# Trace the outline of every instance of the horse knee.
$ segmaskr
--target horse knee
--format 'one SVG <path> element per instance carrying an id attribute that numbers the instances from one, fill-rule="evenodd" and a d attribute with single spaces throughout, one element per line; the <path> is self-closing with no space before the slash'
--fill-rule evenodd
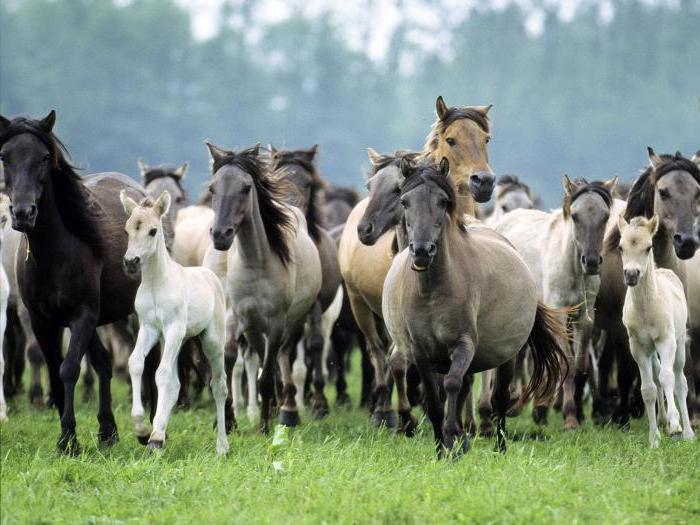
<path id="1" fill-rule="evenodd" d="M 673 372 L 669 369 L 662 368 L 659 374 L 659 380 L 662 386 L 665 388 L 674 384 L 674 376 Z"/>
<path id="2" fill-rule="evenodd" d="M 76 383 L 80 374 L 80 362 L 70 359 L 65 359 L 60 366 L 59 372 L 59 376 L 62 382 L 67 383 Z"/>
<path id="3" fill-rule="evenodd" d="M 131 375 L 142 375 L 144 370 L 145 363 L 145 358 L 135 352 L 131 354 L 128 360 L 129 371 Z"/>
<path id="4" fill-rule="evenodd" d="M 645 403 L 654 403 L 657 398 L 657 387 L 653 383 L 642 386 L 641 391 L 642 397 Z"/>
<path id="5" fill-rule="evenodd" d="M 463 381 L 459 378 L 448 375 L 444 380 L 444 387 L 447 394 L 458 394 L 462 387 Z"/>

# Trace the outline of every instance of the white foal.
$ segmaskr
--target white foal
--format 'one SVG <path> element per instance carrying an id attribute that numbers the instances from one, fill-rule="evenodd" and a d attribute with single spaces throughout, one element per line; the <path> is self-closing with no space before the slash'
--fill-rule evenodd
<path id="1" fill-rule="evenodd" d="M 660 425 L 668 424 L 668 434 L 691 441 L 694 436 L 689 419 L 687 404 L 688 385 L 684 374 L 685 356 L 686 327 L 688 316 L 687 305 L 681 280 L 671 270 L 656 268 L 652 248 L 652 239 L 658 228 L 659 221 L 656 215 L 648 220 L 643 217 L 635 217 L 629 224 L 621 215 L 618 220 L 621 237 L 620 246 L 625 284 L 627 289 L 623 311 L 623 322 L 628 332 L 631 352 L 638 366 L 641 379 L 641 391 L 649 419 L 649 442 L 651 449 L 659 446 L 660 434 L 657 424 L 656 405 L 658 401 Z M 680 409 L 680 417 L 676 405 L 676 401 Z"/>
<path id="2" fill-rule="evenodd" d="M 9 280 L 2 264 L 0 264 L 0 422 L 7 421 L 7 412 L 6 401 L 4 395 L 3 381 L 4 377 L 4 363 L 3 346 L 7 317 L 7 309 L 10 292 Z M 9 211 L 10 201 L 8 196 L 4 194 L 0 194 L 0 251 L 2 248 L 2 243 L 4 231 L 9 223 L 10 217 Z"/>
<path id="3" fill-rule="evenodd" d="M 226 307 L 224 289 L 213 271 L 200 267 L 184 267 L 173 260 L 167 252 L 162 226 L 162 218 L 168 211 L 171 199 L 169 193 L 163 192 L 154 203 L 149 198 L 138 204 L 121 191 L 120 198 L 128 217 L 126 228 L 129 240 L 124 262 L 128 271 L 141 271 L 141 283 L 136 294 L 135 307 L 140 326 L 134 351 L 128 360 L 133 394 L 132 414 L 135 424 L 137 437 L 143 442 L 148 435 L 148 430 L 144 422 L 144 410 L 141 400 L 141 381 L 146 355 L 160 339 L 163 343 L 163 353 L 156 374 L 158 398 L 153 427 L 148 443 L 150 449 L 161 448 L 165 440 L 167 424 L 178 396 L 180 386 L 177 371 L 177 359 L 183 341 L 191 337 L 198 336 L 212 372 L 211 387 L 216 406 L 217 424 L 217 453 L 225 454 L 229 447 L 225 426 L 225 405 L 227 394 L 226 376 L 224 368 L 225 318 Z"/>

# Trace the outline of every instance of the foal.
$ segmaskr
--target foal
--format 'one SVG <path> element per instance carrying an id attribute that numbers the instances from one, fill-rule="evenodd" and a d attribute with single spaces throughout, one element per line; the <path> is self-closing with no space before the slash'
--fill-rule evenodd
<path id="1" fill-rule="evenodd" d="M 628 333 L 631 353 L 638 366 L 641 379 L 641 390 L 649 420 L 649 443 L 651 448 L 658 448 L 660 435 L 657 425 L 656 404 L 658 400 L 659 419 L 663 425 L 668 420 L 668 431 L 671 437 L 692 440 L 694 436 L 690 423 L 686 400 L 688 392 L 687 382 L 683 370 L 685 363 L 686 324 L 688 316 L 687 305 L 681 280 L 670 270 L 656 267 L 652 250 L 652 240 L 658 229 L 659 223 L 658 216 L 654 215 L 650 220 L 637 216 L 629 223 L 621 216 L 618 221 L 621 237 L 619 248 L 622 260 L 624 279 L 627 288 L 623 310 L 622 320 Z M 680 421 L 673 394 L 680 407 Z"/>
<path id="2" fill-rule="evenodd" d="M 128 219 L 125 227 L 130 241 L 123 262 L 129 274 L 141 271 L 141 283 L 136 294 L 135 307 L 140 326 L 135 348 L 129 360 L 133 397 L 132 413 L 139 441 L 145 441 L 148 435 L 141 398 L 141 380 L 146 356 L 161 337 L 164 341 L 162 358 L 156 374 L 158 398 L 152 433 L 148 439 L 149 450 L 162 448 L 170 415 L 176 401 L 180 386 L 177 371 L 177 359 L 183 340 L 199 335 L 204 355 L 208 359 L 212 372 L 211 386 L 217 413 L 217 453 L 226 454 L 229 447 L 225 429 L 225 406 L 227 391 L 224 367 L 225 317 L 226 307 L 223 287 L 214 273 L 203 267 L 183 267 L 171 259 L 166 249 L 162 219 L 167 214 L 171 201 L 169 193 L 164 191 L 155 202 L 145 198 L 139 205 L 122 191 L 120 198 Z"/>

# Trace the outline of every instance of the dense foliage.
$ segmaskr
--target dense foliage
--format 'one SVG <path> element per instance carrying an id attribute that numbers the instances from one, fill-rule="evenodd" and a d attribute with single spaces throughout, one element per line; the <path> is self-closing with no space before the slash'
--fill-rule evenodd
<path id="1" fill-rule="evenodd" d="M 681 149 L 688 155 L 700 147 L 700 70 L 697 61 L 700 56 L 700 1 L 682 0 L 678 6 L 654 5 L 631 0 L 613 0 L 614 16 L 609 23 L 600 23 L 597 6 L 583 7 L 569 23 L 548 12 L 541 36 L 529 37 L 523 25 L 525 13 L 515 6 L 500 10 L 475 10 L 450 32 L 449 43 L 428 54 L 412 41 L 409 21 L 395 29 L 386 58 L 377 62 L 345 43 L 328 15 L 310 19 L 297 15 L 275 25 L 255 28 L 258 38 L 251 38 L 251 0 L 223 8 L 221 18 L 238 20 L 210 40 L 198 41 L 191 36 L 189 15 L 170 0 L 137 0 L 115 4 L 110 0 L 17 0 L 0 4 L 0 109 L 4 115 L 44 115 L 51 107 L 59 110 L 58 131 L 78 164 L 91 170 L 119 170 L 135 175 L 137 156 L 151 163 L 191 161 L 193 168 L 188 184 L 194 192 L 207 174 L 207 156 L 202 140 L 208 138 L 227 146 L 242 146 L 258 141 L 293 146 L 322 145 L 322 169 L 332 182 L 359 185 L 368 145 L 382 151 L 401 147 L 420 148 L 433 118 L 434 99 L 440 93 L 452 104 L 494 104 L 491 164 L 498 173 L 515 172 L 526 176 L 551 206 L 558 201 L 560 173 L 599 179 L 615 174 L 630 180 L 645 161 L 645 147 L 650 144 L 660 151 Z M 406 56 L 413 60 L 413 70 L 398 72 Z"/>

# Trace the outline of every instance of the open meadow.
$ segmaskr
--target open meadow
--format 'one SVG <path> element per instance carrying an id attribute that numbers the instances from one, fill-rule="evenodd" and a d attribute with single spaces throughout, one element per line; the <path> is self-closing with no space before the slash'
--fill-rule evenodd
<path id="1" fill-rule="evenodd" d="M 546 431 L 539 432 L 527 415 L 508 420 L 509 448 L 505 455 L 494 452 L 495 439 L 476 438 L 469 453 L 455 462 L 435 459 L 431 426 L 423 421 L 417 438 L 409 439 L 369 428 L 367 413 L 358 409 L 333 409 L 329 417 L 318 422 L 304 416 L 302 426 L 287 435 L 261 436 L 244 417 L 230 440 L 231 450 L 225 459 L 215 456 L 212 404 L 207 395 L 192 411 L 175 411 L 168 430 L 170 438 L 161 453 L 152 456 L 134 439 L 127 386 L 114 379 L 115 409 L 121 440 L 112 450 L 97 447 L 96 403 L 79 404 L 77 428 L 83 451 L 76 459 L 56 453 L 57 422 L 54 411 L 36 411 L 22 398 L 11 403 L 10 421 L 0 426 L 2 524 L 31 523 L 433 523 L 700 523 L 700 443 L 674 442 L 664 436 L 659 449 L 648 449 L 646 419 L 633 420 L 630 433 L 611 428 L 595 430 L 589 421 L 579 432 L 564 432 L 561 416 L 554 414 Z M 359 366 L 354 366 L 351 380 L 353 400 L 358 400 Z"/>

